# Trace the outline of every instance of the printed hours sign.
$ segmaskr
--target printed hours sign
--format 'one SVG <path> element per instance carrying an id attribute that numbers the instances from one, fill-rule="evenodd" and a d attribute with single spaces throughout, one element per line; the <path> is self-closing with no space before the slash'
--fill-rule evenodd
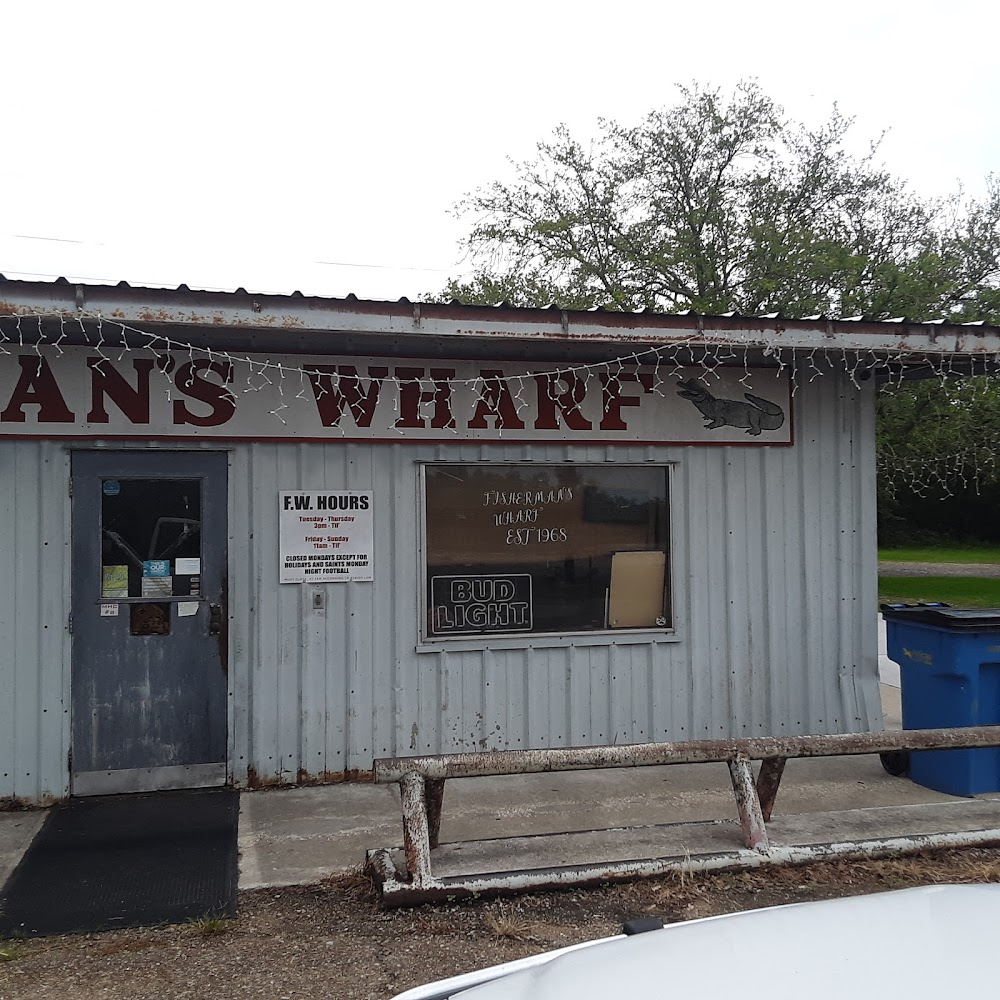
<path id="1" fill-rule="evenodd" d="M 279 495 L 280 583 L 323 583 L 373 580 L 373 494 L 369 491 L 281 491 Z"/>

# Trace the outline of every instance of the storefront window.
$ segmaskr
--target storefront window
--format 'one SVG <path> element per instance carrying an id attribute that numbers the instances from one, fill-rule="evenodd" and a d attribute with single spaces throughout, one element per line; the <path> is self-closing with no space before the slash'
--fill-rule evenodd
<path id="1" fill-rule="evenodd" d="M 434 465 L 425 468 L 427 636 L 438 637 L 477 634 L 553 633 L 670 626 L 668 551 L 668 475 L 666 467 L 634 466 Z"/>

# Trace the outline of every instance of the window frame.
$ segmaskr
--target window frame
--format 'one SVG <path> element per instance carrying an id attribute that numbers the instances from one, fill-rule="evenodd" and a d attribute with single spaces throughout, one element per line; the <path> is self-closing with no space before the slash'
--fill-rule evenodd
<path id="1" fill-rule="evenodd" d="M 676 461 L 664 460 L 649 462 L 612 462 L 494 461 L 451 459 L 427 459 L 418 462 L 416 515 L 418 519 L 417 576 L 417 652 L 439 652 L 445 649 L 456 651 L 492 649 L 496 650 L 556 647 L 569 644 L 581 646 L 673 642 L 681 641 L 677 619 L 676 582 L 674 552 L 675 523 L 673 498 Z M 610 628 L 548 632 L 515 632 L 467 633 L 451 636 L 430 634 L 428 619 L 430 598 L 427 568 L 428 546 L 427 515 L 427 467 L 540 468 L 568 466 L 580 467 L 661 469 L 665 475 L 666 529 L 664 586 L 668 601 L 671 623 L 662 627 Z"/>

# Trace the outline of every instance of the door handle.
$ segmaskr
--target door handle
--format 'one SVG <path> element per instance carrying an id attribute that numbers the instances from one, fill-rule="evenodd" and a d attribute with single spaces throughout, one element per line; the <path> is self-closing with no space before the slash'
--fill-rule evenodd
<path id="1" fill-rule="evenodd" d="M 209 604 L 209 635 L 216 636 L 221 635 L 223 622 L 222 615 L 222 606 L 219 604 Z"/>

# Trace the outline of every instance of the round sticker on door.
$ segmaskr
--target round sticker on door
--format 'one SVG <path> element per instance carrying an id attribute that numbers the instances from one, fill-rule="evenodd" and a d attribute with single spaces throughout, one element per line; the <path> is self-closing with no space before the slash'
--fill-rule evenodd
<path id="1" fill-rule="evenodd" d="M 102 485 L 102 491 L 105 496 L 117 496 L 120 492 L 120 482 L 116 480 L 105 480 Z"/>

